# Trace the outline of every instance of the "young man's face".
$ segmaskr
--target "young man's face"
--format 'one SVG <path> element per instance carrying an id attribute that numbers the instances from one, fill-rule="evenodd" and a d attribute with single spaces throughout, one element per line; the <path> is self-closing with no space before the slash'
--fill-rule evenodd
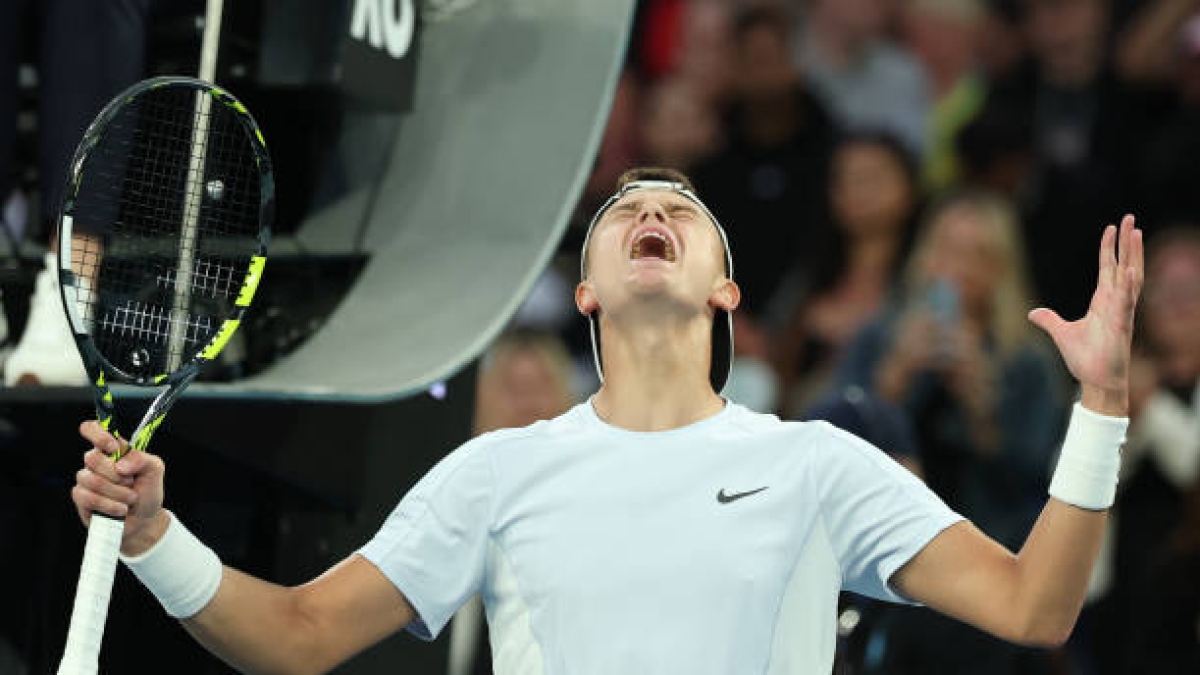
<path id="1" fill-rule="evenodd" d="M 587 252 L 587 276 L 577 289 L 576 298 L 580 311 L 588 315 L 600 308 L 607 312 L 620 312 L 628 308 L 652 305 L 662 311 L 701 312 L 710 307 L 733 310 L 739 298 L 737 288 L 726 276 L 723 244 L 715 226 L 700 208 L 687 197 L 666 189 L 641 189 L 627 194 L 608 210 L 594 228 Z"/>

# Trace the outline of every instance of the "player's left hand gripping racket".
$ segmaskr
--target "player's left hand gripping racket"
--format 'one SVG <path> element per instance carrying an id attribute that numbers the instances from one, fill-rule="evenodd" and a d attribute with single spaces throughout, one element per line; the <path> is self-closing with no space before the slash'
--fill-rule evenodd
<path id="1" fill-rule="evenodd" d="M 64 306 L 92 386 L 99 423 L 116 435 L 111 382 L 163 387 L 128 440 L 133 451 L 144 450 L 172 404 L 205 364 L 216 357 L 235 332 L 254 295 L 264 267 L 274 200 L 273 173 L 260 130 L 244 106 L 226 91 L 198 79 L 163 77 L 141 81 L 112 100 L 89 127 L 72 160 L 58 228 L 59 278 Z M 60 675 L 95 674 L 124 522 L 95 512 L 91 519 Z"/>

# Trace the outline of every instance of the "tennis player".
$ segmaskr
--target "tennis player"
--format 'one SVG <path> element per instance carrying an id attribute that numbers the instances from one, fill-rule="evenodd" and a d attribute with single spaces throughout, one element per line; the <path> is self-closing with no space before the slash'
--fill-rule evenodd
<path id="1" fill-rule="evenodd" d="M 1010 641 L 1053 646 L 1068 638 L 1079 611 L 1116 485 L 1119 447 L 1124 439 L 1133 312 L 1142 279 L 1142 241 L 1131 216 L 1105 231 L 1100 248 L 1100 277 L 1089 313 L 1070 323 L 1044 308 L 1029 317 L 1051 335 L 1081 388 L 1044 511 L 1018 554 L 1010 553 L 949 509 L 918 480 L 873 447 L 824 423 L 787 422 L 752 412 L 719 396 L 733 356 L 730 314 L 740 302 L 724 233 L 684 176 L 660 169 L 626 173 L 589 228 L 575 303 L 590 320 L 602 386 L 591 399 L 553 420 L 480 436 L 448 455 L 407 494 L 371 541 L 317 579 L 295 588 L 280 587 L 226 567 L 162 506 L 164 465 L 157 456 L 133 452 L 114 464 L 105 458 L 118 442 L 91 421 L 81 431 L 92 444 L 72 496 L 83 520 L 95 511 L 126 517 L 122 558 L 172 615 L 212 652 L 237 668 L 252 672 L 324 672 L 402 627 L 427 640 L 438 634 L 461 603 L 478 591 L 485 599 L 497 673 L 828 673 L 834 656 L 836 596 L 843 588 L 886 600 L 924 604 Z"/>

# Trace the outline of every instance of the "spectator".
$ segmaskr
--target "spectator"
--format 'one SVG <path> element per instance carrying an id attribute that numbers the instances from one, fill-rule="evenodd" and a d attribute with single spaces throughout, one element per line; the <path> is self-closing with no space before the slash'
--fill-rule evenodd
<path id="1" fill-rule="evenodd" d="M 717 114 L 702 91 L 692 84 L 691 80 L 680 77 L 672 77 L 657 83 L 648 90 L 640 121 L 640 144 L 642 148 L 643 163 L 675 169 L 687 173 L 700 161 L 715 152 L 721 139 Z"/>
<path id="2" fill-rule="evenodd" d="M 906 45 L 923 64 L 929 79 L 933 104 L 928 127 L 928 141 L 925 149 L 924 184 L 936 192 L 956 182 L 959 172 L 954 143 L 958 132 L 982 110 L 987 91 L 986 82 L 978 67 L 978 46 L 982 39 L 986 15 L 982 0 L 914 0 L 904 5 L 902 27 Z"/>
<path id="3" fill-rule="evenodd" d="M 1091 238 L 1103 224 L 1113 222 L 1130 207 L 1129 171 L 1134 160 L 1132 130 L 1146 127 L 1151 111 L 1113 77 L 1105 48 L 1109 31 L 1110 0 L 1027 0 L 1025 25 L 1033 62 L 1006 80 L 995 83 L 988 104 L 1033 119 L 1034 167 L 1025 197 L 1027 238 L 1038 243 L 1030 252 L 1033 275 L 1040 301 L 1072 319 L 1086 311 L 1097 269 L 1095 257 L 1070 244 L 1078 238 Z"/>
<path id="4" fill-rule="evenodd" d="M 1101 561 L 1093 575 L 1093 594 L 1101 598 L 1089 611 L 1084 625 L 1092 628 L 1079 639 L 1089 644 L 1091 653 L 1082 657 L 1093 659 L 1099 673 L 1119 673 L 1129 657 L 1129 636 L 1137 631 L 1135 609 L 1138 603 L 1136 593 L 1151 572 L 1154 554 L 1181 523 L 1187 490 L 1200 478 L 1200 230 L 1182 228 L 1162 232 L 1152 242 L 1148 251 L 1140 344 L 1131 375 L 1130 410 L 1131 423 L 1122 457 L 1121 477 Z"/>
<path id="5" fill-rule="evenodd" d="M 778 8 L 760 7 L 742 11 L 735 22 L 735 62 L 740 78 L 724 123 L 725 148 L 698 166 L 694 175 L 702 195 L 725 225 L 735 257 L 741 262 L 736 273 L 743 294 L 739 313 L 747 319 L 761 319 L 769 300 L 785 273 L 801 255 L 801 243 L 820 213 L 828 154 L 835 130 L 823 106 L 809 93 L 789 59 L 790 18 Z"/>
<path id="6" fill-rule="evenodd" d="M 921 66 L 913 57 L 886 39 L 891 4 L 885 0 L 811 0 L 808 11 L 804 17 L 804 32 L 796 47 L 796 61 L 815 92 L 844 127 L 882 129 L 895 134 L 918 157 L 927 146 L 927 122 L 930 109 L 929 87 Z"/>
<path id="7" fill-rule="evenodd" d="M 1179 220 L 1194 222 L 1200 220 L 1200 191 L 1196 190 L 1196 158 L 1200 156 L 1200 9 L 1182 25 L 1176 36 L 1168 39 L 1171 68 L 1168 72 L 1176 85 L 1169 109 L 1161 123 L 1147 129 L 1139 169 L 1136 173 L 1140 193 L 1139 206 L 1143 210 L 1142 219 L 1148 222 L 1169 222 Z M 1200 2 L 1192 2 L 1195 7 L 1200 8 Z"/>
<path id="8" fill-rule="evenodd" d="M 40 192 L 42 236 L 50 237 L 58 210 L 69 161 L 88 124 L 113 95 L 142 78 L 145 70 L 145 25 L 150 3 L 146 0 L 115 0 L 104 2 L 54 0 L 40 3 L 3 2 L 0 6 L 0 72 L 5 81 L 0 96 L 0 202 L 4 201 L 15 186 L 14 142 L 16 129 L 18 49 L 21 43 L 21 15 L 27 4 L 39 21 L 37 70 L 39 87 L 37 170 Z M 87 378 L 63 311 L 57 284 L 57 265 L 51 253 L 46 254 L 44 269 L 37 275 L 24 332 L 5 364 L 5 385 L 83 385 Z"/>
<path id="9" fill-rule="evenodd" d="M 1159 356 L 1161 376 L 1164 388 L 1200 416 L 1200 229 L 1189 225 L 1164 231 L 1152 243 L 1147 267 L 1148 287 L 1144 308 L 1148 337 Z"/>
<path id="10" fill-rule="evenodd" d="M 833 152 L 828 202 L 830 217 L 826 231 L 811 237 L 818 252 L 810 262 L 795 268 L 775 302 L 786 305 L 785 318 L 775 349 L 775 363 L 785 395 L 783 413 L 793 417 L 824 393 L 842 350 L 884 303 L 911 242 L 919 196 L 916 162 L 896 140 L 885 134 L 857 134 L 840 141 Z"/>
<path id="11" fill-rule="evenodd" d="M 885 400 L 904 406 L 915 423 L 929 486 L 1000 542 L 1017 547 L 1036 515 L 1038 502 L 1044 497 L 1050 459 L 1057 443 L 1064 403 L 1060 396 L 1057 372 L 1025 315 L 1032 305 L 1016 217 L 1008 201 L 978 192 L 951 196 L 931 210 L 907 266 L 901 296 L 856 338 L 843 365 L 839 383 L 872 389 Z"/>
<path id="12" fill-rule="evenodd" d="M 1131 426 L 1123 460 L 1123 475 L 1131 475 L 1142 462 L 1152 462 L 1177 492 L 1182 493 L 1200 474 L 1200 228 L 1182 227 L 1162 232 L 1151 244 L 1147 259 L 1146 290 L 1142 311 L 1149 358 L 1143 357 L 1147 374 L 1141 379 L 1146 383 L 1136 397 L 1131 396 Z"/>
<path id="13" fill-rule="evenodd" d="M 575 404 L 570 378 L 571 369 L 569 357 L 564 347 L 551 335 L 531 330 L 518 330 L 499 337 L 482 362 L 477 388 L 475 426 L 474 431 L 476 435 L 504 428 L 520 428 L 541 420 L 556 417 Z"/>
<path id="14" fill-rule="evenodd" d="M 1200 566 L 1200 482 L 1196 482 L 1190 490 L 1181 524 L 1159 548 L 1156 563 L 1139 588 L 1130 620 L 1131 632 L 1124 637 L 1132 643 L 1123 672 L 1128 674 L 1153 673 L 1157 675 L 1189 675 L 1200 671 L 1200 575 L 1196 574 Z"/>
<path id="15" fill-rule="evenodd" d="M 733 81 L 731 33 L 731 4 L 725 0 L 647 0 L 640 3 L 631 51 L 637 71 L 647 83 L 675 77 L 685 80 L 710 103 L 719 104 L 725 100 Z"/>
<path id="16" fill-rule="evenodd" d="M 1015 201 L 1019 200 L 1027 190 L 1034 159 L 1032 125 L 1027 117 L 1019 110 L 1006 109 L 999 105 L 988 105 L 961 130 L 956 140 L 956 153 L 960 168 L 960 184 L 965 187 L 995 192 Z"/>
<path id="17" fill-rule="evenodd" d="M 871 388 L 884 400 L 904 407 L 916 429 L 921 466 L 930 487 L 994 538 L 1012 549 L 1019 546 L 1036 516 L 1046 490 L 1051 458 L 1058 442 L 1065 405 L 1060 396 L 1056 368 L 1025 317 L 1031 304 L 1017 219 L 1008 201 L 984 193 L 961 193 L 948 198 L 930 211 L 907 266 L 900 298 L 856 338 L 842 367 L 840 384 Z M 963 672 L 984 673 L 1032 672 L 1043 665 L 1034 653 L 998 642 L 975 630 L 923 611 L 902 610 L 883 626 L 888 646 L 881 673 Z"/>
<path id="18" fill-rule="evenodd" d="M 725 102 L 731 93 L 734 78 L 733 59 L 732 11 L 729 3 L 724 0 L 691 0 L 684 18 L 682 49 L 675 74 L 695 88 L 708 104 L 718 106 Z"/>
<path id="19" fill-rule="evenodd" d="M 1018 69 L 1026 57 L 1026 43 L 1021 24 L 1020 5 L 1024 0 L 986 0 L 983 26 L 979 33 L 979 41 L 977 45 L 979 64 L 987 80 L 992 81 L 1006 78 Z"/>

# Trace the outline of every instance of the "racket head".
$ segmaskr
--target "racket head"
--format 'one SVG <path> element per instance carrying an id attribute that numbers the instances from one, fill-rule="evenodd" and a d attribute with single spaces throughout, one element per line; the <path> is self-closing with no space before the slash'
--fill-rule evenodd
<path id="1" fill-rule="evenodd" d="M 194 78 L 160 77 L 139 82 L 114 98 L 89 126 L 71 162 L 58 222 L 58 269 L 63 305 L 91 381 L 101 388 L 111 381 L 144 386 L 185 383 L 220 352 L 237 328 L 253 298 L 263 271 L 274 209 L 274 180 L 270 159 L 259 127 L 243 104 L 222 88 Z"/>

